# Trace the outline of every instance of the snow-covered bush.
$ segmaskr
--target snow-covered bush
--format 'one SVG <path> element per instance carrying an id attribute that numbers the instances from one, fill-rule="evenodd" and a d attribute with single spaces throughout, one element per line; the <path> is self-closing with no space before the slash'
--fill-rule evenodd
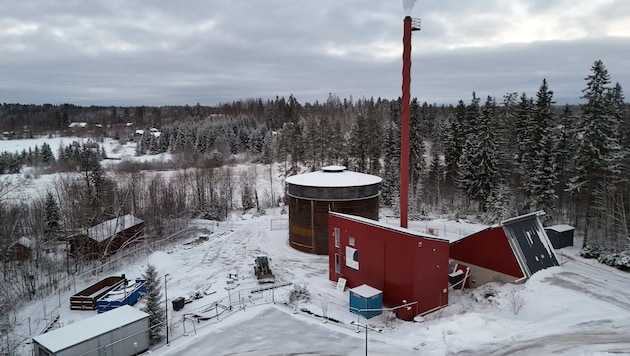
<path id="1" fill-rule="evenodd" d="M 524 297 L 518 290 L 514 289 L 512 289 L 507 295 L 507 300 L 509 304 L 510 308 L 514 315 L 517 315 L 525 304 L 526 301 Z"/>
<path id="2" fill-rule="evenodd" d="M 310 293 L 307 287 L 307 286 L 306 282 L 305 284 L 294 284 L 294 289 L 290 292 L 289 297 L 289 304 L 295 304 L 300 301 L 309 301 L 310 299 Z"/>
<path id="3" fill-rule="evenodd" d="M 592 246 L 588 245 L 590 246 L 585 247 L 580 254 L 581 257 L 592 259 L 597 259 L 600 263 L 608 265 L 626 271 L 630 271 L 630 250 L 621 251 L 606 249 Z"/>

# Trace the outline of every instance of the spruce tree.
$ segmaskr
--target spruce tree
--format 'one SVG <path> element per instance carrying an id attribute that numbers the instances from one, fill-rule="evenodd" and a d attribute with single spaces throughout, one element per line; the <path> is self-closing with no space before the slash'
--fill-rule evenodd
<path id="1" fill-rule="evenodd" d="M 243 182 L 242 186 L 241 187 L 241 204 L 244 211 L 246 211 L 255 207 L 256 205 L 253 187 L 247 182 Z"/>
<path id="2" fill-rule="evenodd" d="M 440 202 L 444 181 L 444 167 L 441 161 L 441 154 L 435 145 L 432 150 L 430 168 L 427 177 L 427 183 L 426 183 L 428 202 L 434 207 L 438 207 Z"/>
<path id="3" fill-rule="evenodd" d="M 51 148 L 50 145 L 44 142 L 42 145 L 41 152 L 41 162 L 46 164 L 50 164 L 54 162 L 55 158 Z"/>
<path id="4" fill-rule="evenodd" d="M 609 92 L 610 77 L 602 61 L 598 59 L 591 68 L 592 73 L 586 78 L 587 86 L 583 91 L 583 98 L 587 102 L 581 105 L 581 124 L 579 128 L 579 138 L 575 154 L 576 170 L 569 188 L 572 192 L 579 193 L 579 202 L 585 223 L 583 231 L 583 248 L 589 245 L 590 234 L 599 228 L 596 218 L 599 209 L 594 209 L 595 197 L 598 186 L 612 184 L 611 180 L 614 170 L 614 163 L 618 156 L 620 148 L 617 134 L 619 127 L 615 116 L 611 110 Z M 608 190 L 604 187 L 603 191 Z"/>
<path id="5" fill-rule="evenodd" d="M 166 326 L 165 309 L 162 305 L 161 283 L 155 265 L 149 264 L 142 277 L 146 280 L 147 291 L 145 295 L 145 304 L 142 310 L 149 315 L 149 336 L 151 344 L 159 343 L 163 338 L 162 332 Z"/>
<path id="6" fill-rule="evenodd" d="M 54 196 L 52 192 L 48 191 L 46 195 L 44 206 L 44 233 L 48 238 L 52 237 L 61 230 L 61 213 L 58 205 Z"/>
<path id="7" fill-rule="evenodd" d="M 422 196 L 425 190 L 424 181 L 428 170 L 425 159 L 426 149 L 422 132 L 422 125 L 420 111 L 420 107 L 417 98 L 412 98 L 410 105 L 409 142 L 409 186 L 411 209 L 420 212 L 422 201 Z"/>
<path id="8" fill-rule="evenodd" d="M 489 96 L 480 113 L 479 110 L 478 99 L 473 94 L 473 101 L 467 109 L 470 122 L 476 122 L 476 125 L 471 126 L 471 131 L 466 137 L 461 157 L 458 166 L 461 188 L 465 191 L 469 198 L 478 202 L 480 211 L 485 212 L 487 199 L 494 190 L 498 183 L 496 135 L 495 129 L 496 123 L 496 104 L 493 98 Z"/>
<path id="9" fill-rule="evenodd" d="M 553 92 L 549 89 L 547 83 L 544 79 L 537 94 L 536 102 L 532 108 L 532 112 L 529 116 L 529 125 L 520 133 L 526 144 L 523 151 L 522 164 L 523 171 L 522 180 L 523 184 L 522 188 L 526 196 L 530 211 L 543 210 L 547 213 L 546 217 L 550 218 L 556 206 L 556 200 L 555 187 L 557 182 L 555 153 L 552 138 L 552 126 L 554 122 L 554 117 L 552 111 L 552 100 Z"/>
<path id="10" fill-rule="evenodd" d="M 560 115 L 558 124 L 554 126 L 552 134 L 556 156 L 556 177 L 557 175 L 556 194 L 558 197 L 558 205 L 560 209 L 568 206 L 569 202 L 570 194 L 566 191 L 570 178 L 573 174 L 575 165 L 574 166 L 573 153 L 575 150 L 576 126 L 576 117 L 571 110 L 569 105 L 565 105 L 563 111 Z"/>
<path id="11" fill-rule="evenodd" d="M 396 122 L 390 121 L 387 126 L 387 132 L 384 144 L 384 166 L 383 181 L 381 185 L 381 191 L 382 197 L 381 201 L 384 206 L 391 206 L 399 198 L 400 174 L 400 134 L 398 126 Z"/>
<path id="12" fill-rule="evenodd" d="M 331 124 L 327 116 L 323 116 L 319 121 L 317 129 L 318 133 L 318 137 L 316 141 L 318 144 L 318 152 L 316 152 L 316 156 L 321 166 L 325 166 L 329 165 L 333 162 L 332 157 L 333 146 L 335 145 L 332 125 Z"/>
<path id="13" fill-rule="evenodd" d="M 382 130 L 381 119 L 382 121 L 381 112 L 382 103 L 379 98 L 375 104 L 372 100 L 368 108 L 367 115 L 365 123 L 366 127 L 364 131 L 367 136 L 366 138 L 367 148 L 367 163 L 366 172 L 370 174 L 376 175 L 380 174 L 382 153 Z"/>
<path id="14" fill-rule="evenodd" d="M 366 172 L 368 167 L 368 158 L 367 154 L 368 150 L 368 136 L 366 130 L 365 117 L 359 116 L 352 126 L 350 133 L 349 146 L 349 155 L 353 166 L 348 168 L 361 172 Z"/>
<path id="15" fill-rule="evenodd" d="M 466 118 L 466 105 L 460 100 L 453 115 L 448 116 L 447 120 L 444 126 L 440 144 L 444 153 L 445 175 L 445 189 L 449 189 L 452 205 L 456 190 L 459 185 L 459 174 L 458 163 L 461 157 L 463 146 L 466 136 L 464 130 Z"/>
<path id="16" fill-rule="evenodd" d="M 483 219 L 486 224 L 497 224 L 504 220 L 511 218 L 517 215 L 517 210 L 515 206 L 515 198 L 507 184 L 502 183 L 495 187 L 495 188 L 487 199 L 486 204 L 487 209 Z"/>

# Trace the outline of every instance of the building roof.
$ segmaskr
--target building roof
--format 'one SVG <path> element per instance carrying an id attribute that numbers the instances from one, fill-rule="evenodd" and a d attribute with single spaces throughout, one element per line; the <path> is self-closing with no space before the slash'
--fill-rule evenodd
<path id="1" fill-rule="evenodd" d="M 34 246 L 35 242 L 33 238 L 23 236 L 9 246 L 13 246 L 18 245 L 18 244 L 27 248 L 31 248 Z"/>
<path id="2" fill-rule="evenodd" d="M 574 227 L 570 225 L 562 224 L 558 224 L 560 225 L 556 225 L 544 227 L 545 230 L 551 230 L 559 233 L 568 231 L 575 230 L 575 227 Z"/>
<path id="3" fill-rule="evenodd" d="M 371 219 L 358 216 L 341 213 L 330 211 L 328 215 L 334 216 L 338 216 L 347 219 L 378 227 L 402 233 L 415 237 L 436 240 L 440 241 L 449 242 L 448 239 L 420 232 L 397 226 L 384 223 Z"/>
<path id="4" fill-rule="evenodd" d="M 139 224 L 143 223 L 144 221 L 130 214 L 111 219 L 94 226 L 87 229 L 87 235 L 91 238 L 99 242 L 104 241 L 117 234 L 123 231 Z"/>
<path id="5" fill-rule="evenodd" d="M 50 351 L 54 353 L 58 352 L 121 327 L 149 317 L 149 314 L 127 305 L 120 307 L 93 317 L 81 320 L 77 322 L 41 335 L 33 337 L 34 341 L 43 346 Z"/>
<path id="6" fill-rule="evenodd" d="M 326 187 L 328 188 L 343 187 L 364 186 L 378 184 L 382 182 L 382 178 L 373 175 L 356 172 L 347 171 L 345 166 L 328 166 L 322 168 L 322 170 L 314 172 L 300 174 L 288 177 L 285 180 L 288 184 L 312 187 Z"/>
<path id="7" fill-rule="evenodd" d="M 370 298 L 374 296 L 378 295 L 382 293 L 382 291 L 370 286 L 366 284 L 364 284 L 357 287 L 350 289 L 350 291 L 362 297 L 366 298 Z"/>

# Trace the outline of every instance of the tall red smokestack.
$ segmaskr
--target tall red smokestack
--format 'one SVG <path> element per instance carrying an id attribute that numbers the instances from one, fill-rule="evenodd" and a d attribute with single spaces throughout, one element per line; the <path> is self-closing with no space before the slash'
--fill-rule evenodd
<path id="1" fill-rule="evenodd" d="M 419 30 L 419 26 L 416 26 L 416 21 L 412 21 L 411 16 L 405 16 L 404 21 L 403 48 L 402 88 L 401 119 L 401 150 L 400 195 L 400 226 L 404 228 L 408 228 L 408 198 L 409 164 L 409 141 L 410 119 L 410 101 L 411 47 L 411 39 L 412 31 Z"/>

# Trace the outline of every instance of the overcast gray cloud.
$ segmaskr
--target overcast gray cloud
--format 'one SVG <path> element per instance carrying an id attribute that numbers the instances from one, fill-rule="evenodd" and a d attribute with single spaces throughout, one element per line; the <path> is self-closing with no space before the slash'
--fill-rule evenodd
<path id="1" fill-rule="evenodd" d="M 331 0 L 309 1 L 270 0 L 199 1 L 81 0 L 4 0 L 0 5 L 0 102 L 100 105 L 129 105 L 212 104 L 253 97 L 268 98 L 293 94 L 302 102 L 326 99 L 329 92 L 339 96 L 396 98 L 400 96 L 401 74 L 403 0 Z M 580 0 L 489 0 L 469 1 L 419 0 L 410 14 L 422 19 L 422 30 L 413 34 L 412 96 L 428 102 L 455 103 L 460 99 L 468 100 L 474 90 L 481 98 L 489 95 L 500 98 L 507 92 L 524 92 L 533 95 L 546 77 L 558 103 L 577 103 L 593 61 L 602 59 L 613 80 L 625 87 L 630 84 L 630 2 L 625 0 L 584 1 Z"/>

